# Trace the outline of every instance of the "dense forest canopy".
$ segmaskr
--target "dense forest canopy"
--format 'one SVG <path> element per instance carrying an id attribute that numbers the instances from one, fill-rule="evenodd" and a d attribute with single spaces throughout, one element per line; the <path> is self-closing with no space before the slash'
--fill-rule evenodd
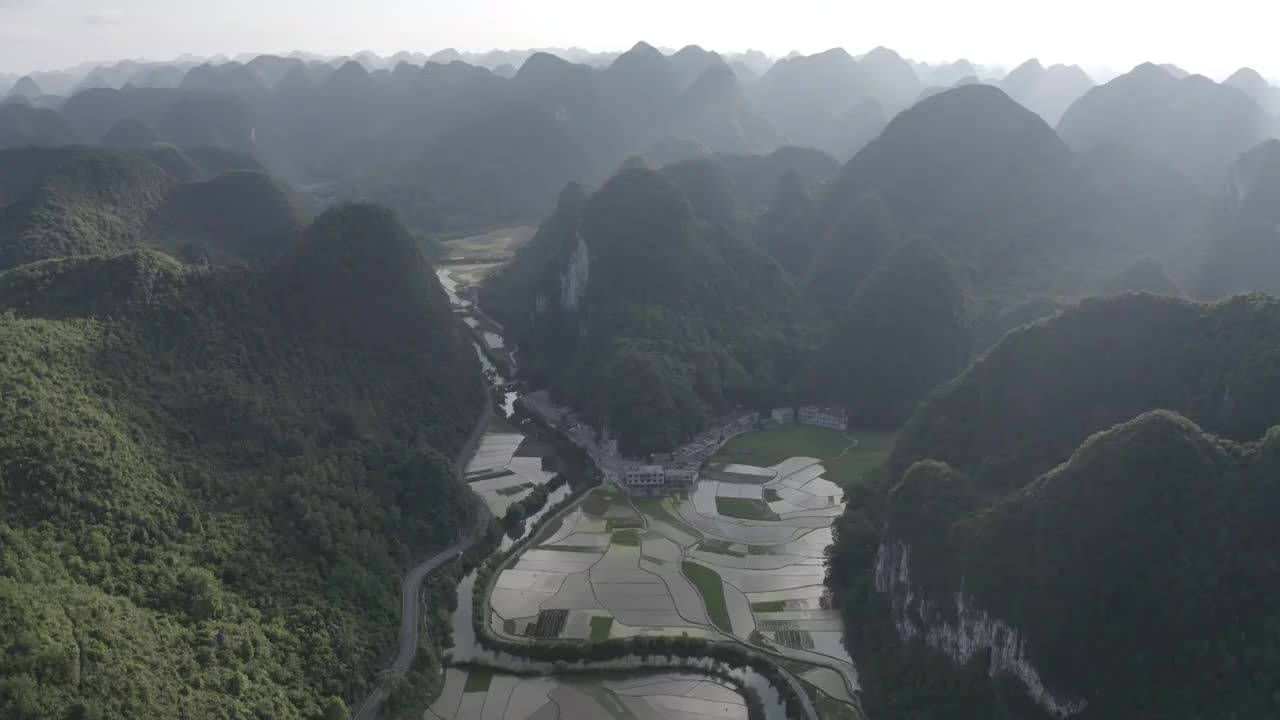
<path id="1" fill-rule="evenodd" d="M 273 179 L 219 150 L 183 152 L 171 146 L 156 145 L 142 151 L 109 151 L 77 146 L 0 151 L 0 270 L 44 259 L 117 252 L 133 248 L 150 247 L 176 253 L 193 260 L 264 265 L 296 244 L 307 214 L 300 199 Z"/>
<path id="2" fill-rule="evenodd" d="M 0 273 L 0 423 L 6 429 L 0 442 L 0 715 L 16 718 L 119 717 L 241 717 L 318 718 L 327 698 L 358 699 L 365 690 L 397 623 L 399 573 L 433 548 L 450 544 L 476 513 L 473 498 L 454 477 L 451 463 L 483 401 L 475 355 L 416 247 L 386 210 L 353 205 L 328 212 L 307 230 L 301 244 L 269 271 L 187 266 L 151 250 L 44 261 Z M 334 301 L 322 306 L 304 291 L 319 284 Z"/>
<path id="3" fill-rule="evenodd" d="M 554 390 L 619 436 L 628 452 L 665 451 L 705 428 L 717 415 L 740 403 L 765 404 L 781 393 L 799 355 L 794 346 L 799 339 L 791 314 L 796 290 L 772 258 L 728 228 L 700 216 L 706 204 L 693 205 L 677 185 L 649 169 L 623 170 L 587 200 L 574 188 L 565 192 L 555 213 L 482 298 L 521 342 L 523 359 L 532 373 L 541 373 Z"/>
<path id="4" fill-rule="evenodd" d="M 1149 294 L 1093 299 L 1010 334 L 966 372 L 934 393 L 907 423 L 865 507 L 845 512 L 838 535 L 831 578 L 848 618 L 850 651 L 883 664 L 936 662 L 937 655 L 987 665 L 983 652 L 1015 662 L 990 660 L 990 673 L 1003 684 L 969 683 L 962 692 L 939 693 L 939 683 L 871 673 L 884 694 L 875 704 L 926 714 L 951 703 L 967 717 L 1050 717 L 1052 708 L 1074 707 L 1082 718 L 1151 714 L 1165 718 L 1222 713 L 1255 716 L 1275 712 L 1275 644 L 1276 609 L 1259 590 L 1280 582 L 1272 556 L 1278 539 L 1269 518 L 1280 500 L 1274 480 L 1280 303 L 1260 294 L 1205 305 Z M 920 640 L 928 631 L 958 634 L 956 645 Z M 1034 700 L 1024 712 L 1009 712 L 1008 696 Z M 980 633 L 995 622 L 1011 630 Z M 999 632 L 1019 634 L 1003 646 Z M 906 633 L 901 647 L 889 637 Z"/>

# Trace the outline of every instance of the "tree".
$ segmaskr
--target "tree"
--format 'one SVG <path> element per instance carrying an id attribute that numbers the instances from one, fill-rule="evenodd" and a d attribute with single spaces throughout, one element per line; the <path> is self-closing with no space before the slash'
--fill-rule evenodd
<path id="1" fill-rule="evenodd" d="M 347 707 L 342 699 L 333 695 L 325 703 L 323 709 L 323 720 L 349 720 L 350 714 Z"/>

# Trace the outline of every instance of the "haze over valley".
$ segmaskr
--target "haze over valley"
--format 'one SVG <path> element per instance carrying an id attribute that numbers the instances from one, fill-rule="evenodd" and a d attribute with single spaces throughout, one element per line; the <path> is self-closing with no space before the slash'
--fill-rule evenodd
<path id="1" fill-rule="evenodd" d="M 970 61 L 930 30 L 913 37 L 885 18 L 884 32 L 906 45 L 817 48 L 827 29 L 805 37 L 805 53 L 776 50 L 795 35 L 786 23 L 752 50 L 676 47 L 642 41 L 605 50 L 616 32 L 581 30 L 577 48 L 221 55 L 197 38 L 178 61 L 117 60 L 39 71 L 89 49 L 4 50 L 0 84 L 0 717 L 21 720 L 136 718 L 527 720 L 690 720 L 1280 718 L 1280 253 L 1280 66 L 1222 68 L 1242 50 L 1198 47 L 1180 68 L 1163 56 L 1102 72 L 1125 53 L 1081 41 L 1079 65 L 1064 61 L 1061 42 L 1032 35 L 974 44 Z M 435 29 L 477 49 L 480 23 L 450 6 Z M 0 13 L 28 19 L 17 34 L 40 35 L 52 15 L 38 3 L 0 3 Z M 1008 56 L 1036 39 L 1053 61 Z M 496 38 L 531 36 L 512 13 Z M 228 49 L 261 42 L 262 29 L 232 36 Z M 138 35 L 136 57 L 172 49 Z M 352 30 L 396 21 L 368 10 Z"/>

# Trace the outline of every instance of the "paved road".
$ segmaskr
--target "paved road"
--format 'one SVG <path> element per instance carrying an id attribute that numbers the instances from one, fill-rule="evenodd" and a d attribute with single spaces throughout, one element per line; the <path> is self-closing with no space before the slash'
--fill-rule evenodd
<path id="1" fill-rule="evenodd" d="M 490 518 L 487 508 L 480 506 L 477 527 L 456 543 L 411 569 L 402 580 L 402 606 L 398 653 L 391 667 L 383 675 L 378 685 L 352 715 L 354 720 L 375 720 L 394 683 L 388 681 L 401 677 L 413 663 L 418 648 L 419 616 L 422 583 L 428 575 L 468 549 L 479 539 Z M 465 469 L 494 413 L 487 396 L 482 414 L 458 457 L 454 471 L 461 480 L 465 477 Z"/>

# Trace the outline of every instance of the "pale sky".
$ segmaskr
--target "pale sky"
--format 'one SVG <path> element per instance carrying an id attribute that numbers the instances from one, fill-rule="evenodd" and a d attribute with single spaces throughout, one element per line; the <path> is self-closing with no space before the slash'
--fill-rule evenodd
<path id="1" fill-rule="evenodd" d="M 325 54 L 350 54 L 366 49 L 386 55 L 401 50 L 431 52 L 448 47 L 469 50 L 577 45 L 594 50 L 622 50 L 642 39 L 659 46 L 678 47 L 692 43 L 724 52 L 755 48 L 778 56 L 793 50 L 809 53 L 840 45 L 855 54 L 883 44 L 917 60 L 938 61 L 967 57 L 975 62 L 1011 66 L 1029 58 L 1125 70 L 1142 61 L 1170 62 L 1217 79 L 1246 64 L 1273 78 L 1280 76 L 1280 3 L 1273 0 L 1060 0 L 1050 3 L 1033 0 L 633 0 L 625 3 L 602 0 L 59 0 L 0 0 L 0 71 L 18 73 L 128 57 L 169 60 L 186 53 L 205 55 L 302 50 Z"/>

